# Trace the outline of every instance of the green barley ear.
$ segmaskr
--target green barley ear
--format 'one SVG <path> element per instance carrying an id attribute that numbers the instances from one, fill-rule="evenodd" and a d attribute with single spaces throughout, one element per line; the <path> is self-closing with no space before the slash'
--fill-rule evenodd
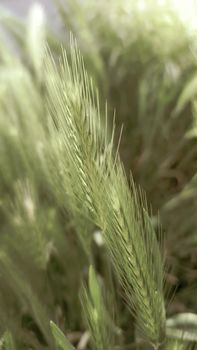
<path id="1" fill-rule="evenodd" d="M 74 350 L 76 349 L 72 346 L 63 333 L 56 324 L 52 321 L 50 321 L 50 325 L 52 334 L 56 343 L 59 348 L 59 349 L 64 350 Z"/>
<path id="2" fill-rule="evenodd" d="M 100 224 L 104 233 L 104 238 L 119 280 L 123 288 L 126 300 L 131 311 L 135 316 L 137 320 L 137 326 L 139 330 L 146 339 L 155 346 L 159 346 L 165 340 L 165 310 L 163 292 L 163 263 L 153 225 L 148 214 L 148 208 L 144 194 L 137 189 L 131 178 L 131 186 L 129 187 L 121 163 L 117 163 L 106 181 L 102 195 L 102 204 L 99 208 L 99 215 L 102 220 Z"/>
<path id="3" fill-rule="evenodd" d="M 92 266 L 90 266 L 89 273 L 88 288 L 83 286 L 81 295 L 81 299 L 84 312 L 84 317 L 87 325 L 89 329 L 94 350 L 103 350 L 108 349 L 108 350 L 112 349 L 112 338 L 110 335 L 109 321 L 109 317 L 106 310 L 102 293 L 100 284 L 95 272 Z"/>
<path id="4" fill-rule="evenodd" d="M 62 188 L 80 212 L 92 219 L 95 224 L 101 229 L 110 256 L 114 265 L 117 276 L 123 287 L 128 305 L 136 317 L 138 327 L 143 335 L 149 342 L 157 346 L 165 339 L 165 312 L 163 292 L 163 263 L 154 229 L 149 215 L 145 196 L 136 187 L 132 180 L 129 186 L 121 163 L 118 156 L 113 155 L 113 133 L 110 141 L 107 136 L 108 132 L 107 125 L 102 125 L 100 114 L 99 101 L 92 82 L 85 69 L 83 60 L 74 40 L 71 40 L 71 64 L 69 64 L 65 51 L 61 60 L 59 72 L 55 63 L 47 53 L 45 62 L 49 113 L 59 134 L 64 150 L 57 155 L 62 163 L 62 171 L 63 175 Z"/>

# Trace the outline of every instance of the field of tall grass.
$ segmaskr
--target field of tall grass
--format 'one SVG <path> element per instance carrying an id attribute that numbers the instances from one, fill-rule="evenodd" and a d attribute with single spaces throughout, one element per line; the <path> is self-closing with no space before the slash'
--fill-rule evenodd
<path id="1" fill-rule="evenodd" d="M 197 32 L 181 19 L 169 2 L 145 1 L 142 8 L 140 0 L 99 0 L 53 0 L 61 20 L 61 33 L 55 33 L 40 5 L 33 6 L 26 21 L 22 21 L 4 9 L 0 9 L 0 349 L 7 350 L 190 350 L 197 348 L 197 119 Z"/>

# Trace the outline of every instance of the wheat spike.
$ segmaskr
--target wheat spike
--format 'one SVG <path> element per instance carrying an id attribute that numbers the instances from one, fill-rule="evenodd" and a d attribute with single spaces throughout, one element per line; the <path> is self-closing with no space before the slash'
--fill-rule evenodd
<path id="1" fill-rule="evenodd" d="M 90 216 L 95 224 L 100 227 L 104 235 L 105 241 L 119 279 L 124 288 L 126 297 L 129 305 L 136 315 L 139 328 L 149 341 L 155 344 L 162 342 L 165 331 L 165 316 L 163 294 L 163 264 L 154 230 L 149 218 L 145 196 L 137 190 L 132 180 L 130 189 L 118 156 L 113 155 L 113 136 L 108 142 L 107 133 L 107 127 L 102 126 L 98 99 L 91 80 L 87 75 L 82 58 L 74 40 L 71 37 L 71 64 L 69 66 L 66 54 L 63 50 L 63 57 L 60 61 L 61 69 L 57 70 L 56 65 L 48 53 L 46 57 L 46 73 L 48 96 L 48 104 L 49 112 L 60 135 L 66 152 L 62 153 L 62 161 L 65 177 L 69 179 L 69 185 L 64 187 L 66 193 L 71 193 L 70 198 L 76 202 L 81 203 L 81 211 Z"/>

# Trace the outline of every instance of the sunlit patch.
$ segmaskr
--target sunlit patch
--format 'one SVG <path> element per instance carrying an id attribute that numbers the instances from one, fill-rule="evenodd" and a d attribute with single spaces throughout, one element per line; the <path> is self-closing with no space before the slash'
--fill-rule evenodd
<path id="1" fill-rule="evenodd" d="M 192 29 L 197 29 L 197 1 L 195 0 L 157 0 L 156 2 L 159 6 L 164 7 L 168 6 L 174 9 L 175 9 L 175 11 L 180 17 L 188 26 L 189 29 L 194 30 Z M 144 0 L 140 0 L 137 2 L 137 6 L 140 11 L 143 11 L 147 9 L 152 5 L 152 1 Z"/>
<path id="2" fill-rule="evenodd" d="M 182 19 L 187 23 L 191 29 L 197 29 L 197 4 L 196 0 L 172 0 L 172 3 L 176 10 L 179 14 Z"/>

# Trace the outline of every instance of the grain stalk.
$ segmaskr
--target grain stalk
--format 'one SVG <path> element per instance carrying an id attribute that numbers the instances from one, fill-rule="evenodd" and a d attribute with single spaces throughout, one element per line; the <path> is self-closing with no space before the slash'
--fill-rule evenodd
<path id="1" fill-rule="evenodd" d="M 71 64 L 69 64 L 65 51 L 63 51 L 59 70 L 48 52 L 45 61 L 48 98 L 48 110 L 65 150 L 58 155 L 61 160 L 61 170 L 65 175 L 64 190 L 79 209 L 80 202 L 80 211 L 89 216 L 102 232 L 118 278 L 122 286 L 129 307 L 136 317 L 138 326 L 140 330 L 150 343 L 157 345 L 163 341 L 165 334 L 165 314 L 163 292 L 163 264 L 154 230 L 148 212 L 148 208 L 145 197 L 141 190 L 137 190 L 133 180 L 128 184 L 121 162 L 117 154 L 113 154 L 113 132 L 110 141 L 107 137 L 108 131 L 107 123 L 102 125 L 98 96 L 88 76 L 81 56 L 74 40 L 71 37 Z"/>

